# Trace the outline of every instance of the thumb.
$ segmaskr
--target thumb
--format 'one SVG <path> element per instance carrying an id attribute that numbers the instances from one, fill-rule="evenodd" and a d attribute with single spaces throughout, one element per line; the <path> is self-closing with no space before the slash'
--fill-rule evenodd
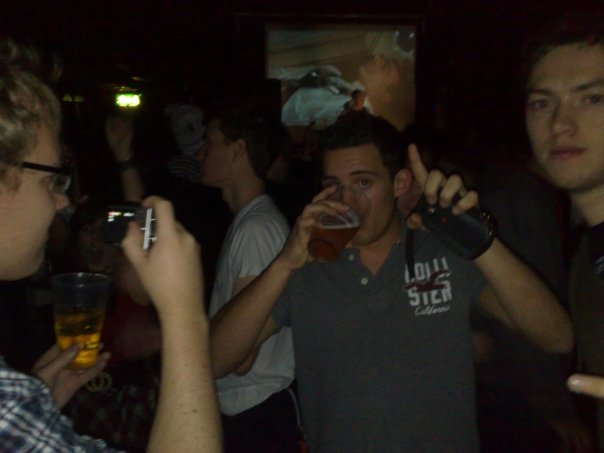
<path id="1" fill-rule="evenodd" d="M 42 379 L 47 376 L 52 376 L 56 374 L 63 369 L 72 363 L 76 356 L 79 351 L 79 347 L 77 343 L 74 343 L 67 349 L 59 353 L 54 359 L 50 361 L 46 364 L 38 369 L 38 374 Z"/>
<path id="2" fill-rule="evenodd" d="M 600 377 L 577 374 L 572 374 L 567 381 L 567 385 L 570 390 L 576 393 L 581 393 L 586 394 L 600 398 L 604 398 L 604 379 Z"/>
<path id="3" fill-rule="evenodd" d="M 143 237 L 139 225 L 135 222 L 129 222 L 127 233 L 121 244 L 123 250 L 126 256 L 136 269 L 142 264 L 142 263 L 147 253 L 142 248 Z"/>

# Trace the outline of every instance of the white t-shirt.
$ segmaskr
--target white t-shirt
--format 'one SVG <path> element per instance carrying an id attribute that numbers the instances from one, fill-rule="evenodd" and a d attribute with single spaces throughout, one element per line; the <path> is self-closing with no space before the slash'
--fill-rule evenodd
<path id="1" fill-rule="evenodd" d="M 214 316 L 232 297 L 234 284 L 238 278 L 259 275 L 270 263 L 281 249 L 289 233 L 287 222 L 268 195 L 263 195 L 249 202 L 236 216 L 229 228 L 222 247 L 217 266 L 217 273 L 210 304 L 210 317 Z M 295 369 L 291 328 L 284 328 L 266 340 L 259 350 L 255 363 L 249 372 L 242 377 L 232 373 L 216 380 L 216 384 L 221 412 L 227 415 L 235 415 L 259 404 L 275 393 L 287 388 L 294 378 Z"/>

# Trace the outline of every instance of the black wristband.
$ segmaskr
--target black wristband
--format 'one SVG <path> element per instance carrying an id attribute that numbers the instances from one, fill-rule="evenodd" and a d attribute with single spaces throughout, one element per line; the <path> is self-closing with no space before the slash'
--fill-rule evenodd
<path id="1" fill-rule="evenodd" d="M 133 158 L 130 158 L 124 161 L 120 161 L 116 162 L 119 170 L 123 171 L 128 169 L 135 168 L 136 164 Z"/>
<path id="2" fill-rule="evenodd" d="M 423 195 L 416 208 L 416 212 L 422 216 L 423 225 L 455 253 L 462 258 L 468 260 L 474 260 L 488 250 L 496 237 L 494 217 L 478 208 L 473 208 L 463 213 L 456 215 L 452 214 L 452 207 L 441 208 L 439 204 L 429 205 Z"/>

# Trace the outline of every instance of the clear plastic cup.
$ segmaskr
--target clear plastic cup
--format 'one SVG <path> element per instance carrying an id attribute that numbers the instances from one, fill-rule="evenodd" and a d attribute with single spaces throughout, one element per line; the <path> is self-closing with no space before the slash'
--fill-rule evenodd
<path id="1" fill-rule="evenodd" d="M 72 344 L 77 343 L 80 350 L 69 368 L 74 369 L 83 369 L 88 368 L 95 364 L 97 359 L 100 345 L 100 337 L 105 315 L 106 306 L 109 295 L 109 287 L 110 279 L 107 275 L 94 273 L 69 273 L 57 275 L 51 278 L 53 298 L 54 324 L 57 343 L 62 350 L 68 349 Z"/>

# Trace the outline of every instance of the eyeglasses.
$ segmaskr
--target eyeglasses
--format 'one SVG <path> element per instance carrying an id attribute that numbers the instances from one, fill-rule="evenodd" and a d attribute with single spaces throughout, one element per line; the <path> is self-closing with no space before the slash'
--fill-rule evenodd
<path id="1" fill-rule="evenodd" d="M 64 195 L 70 186 L 72 178 L 71 169 L 67 167 L 58 167 L 28 162 L 22 162 L 20 167 L 32 170 L 52 173 L 54 176 L 51 182 L 51 187 L 54 192 L 61 195 Z"/>

